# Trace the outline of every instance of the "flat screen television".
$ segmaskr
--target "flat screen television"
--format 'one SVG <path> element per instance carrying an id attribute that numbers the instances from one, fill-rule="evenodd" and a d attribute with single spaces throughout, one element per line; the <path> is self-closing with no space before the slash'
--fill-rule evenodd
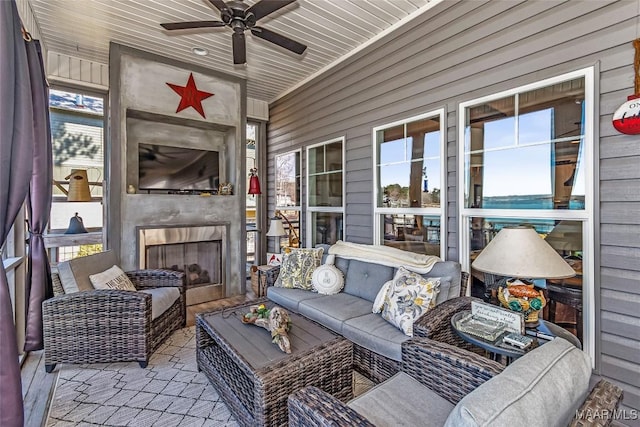
<path id="1" fill-rule="evenodd" d="M 220 159 L 219 152 L 214 150 L 205 150 L 163 145 L 139 143 L 138 148 L 138 165 L 139 176 L 138 187 L 140 191 L 159 192 L 189 191 L 198 192 L 214 192 L 218 190 L 220 169 Z"/>

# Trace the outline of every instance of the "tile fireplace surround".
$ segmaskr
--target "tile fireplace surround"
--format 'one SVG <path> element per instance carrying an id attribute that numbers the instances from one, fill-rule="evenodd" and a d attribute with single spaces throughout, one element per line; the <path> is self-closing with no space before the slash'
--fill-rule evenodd
<path id="1" fill-rule="evenodd" d="M 138 264 L 139 268 L 162 268 L 177 269 L 185 271 L 187 286 L 186 300 L 188 305 L 198 304 L 220 298 L 224 298 L 229 269 L 228 250 L 228 223 L 185 226 L 160 226 L 138 227 L 137 244 Z"/>

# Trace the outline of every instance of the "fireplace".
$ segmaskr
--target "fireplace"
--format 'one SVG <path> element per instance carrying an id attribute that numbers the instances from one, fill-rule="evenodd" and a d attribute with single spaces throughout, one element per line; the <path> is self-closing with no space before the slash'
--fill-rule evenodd
<path id="1" fill-rule="evenodd" d="M 145 269 L 159 268 L 183 271 L 185 274 L 187 306 L 223 298 L 225 294 L 226 274 L 228 270 L 226 257 L 227 247 L 227 232 L 228 224 L 217 224 L 213 225 L 183 226 L 154 226 L 138 228 L 138 249 L 139 267 Z"/>

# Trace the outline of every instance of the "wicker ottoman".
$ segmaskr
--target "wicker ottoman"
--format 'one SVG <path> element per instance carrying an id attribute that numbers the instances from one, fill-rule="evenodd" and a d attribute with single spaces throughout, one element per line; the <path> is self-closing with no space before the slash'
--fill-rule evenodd
<path id="1" fill-rule="evenodd" d="M 287 397 L 302 387 L 313 385 L 346 402 L 352 398 L 352 375 L 353 355 L 351 342 L 298 314 L 291 313 L 292 326 L 289 335 L 291 343 L 292 353 L 287 355 L 271 342 L 270 332 L 262 328 L 241 323 L 241 318 L 251 304 L 244 304 L 218 311 L 196 314 L 197 357 L 198 369 L 203 371 L 228 406 L 240 425 L 251 426 L 278 426 L 287 424 Z M 270 308 L 273 304 L 263 299 L 252 303 L 264 303 Z"/>

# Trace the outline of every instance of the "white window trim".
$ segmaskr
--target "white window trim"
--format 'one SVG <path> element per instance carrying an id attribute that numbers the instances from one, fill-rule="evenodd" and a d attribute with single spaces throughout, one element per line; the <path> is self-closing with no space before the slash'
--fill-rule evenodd
<path id="1" fill-rule="evenodd" d="M 597 249 L 595 245 L 595 161 L 594 157 L 595 149 L 594 136 L 595 100 L 594 67 L 588 67 L 526 85 L 460 103 L 458 107 L 458 185 L 459 227 L 459 257 L 463 271 L 470 271 L 470 237 L 468 223 L 470 217 L 541 219 L 574 220 L 582 221 L 583 233 L 583 349 L 591 358 L 592 365 L 595 369 L 595 317 L 595 267 L 594 262 Z M 536 210 L 514 209 L 489 209 L 467 208 L 465 202 L 465 156 L 464 149 L 466 119 L 465 112 L 467 107 L 570 80 L 582 77 L 585 81 L 585 121 L 584 128 L 585 204 L 585 210 Z"/>
<path id="2" fill-rule="evenodd" d="M 343 238 L 346 238 L 346 230 L 347 228 L 345 218 L 346 192 L 346 136 L 342 136 L 319 143 L 307 146 L 305 154 L 306 158 L 305 184 L 306 186 L 305 204 L 306 208 L 305 219 L 306 228 L 305 233 L 305 238 L 308 245 L 312 242 L 312 231 L 310 225 L 313 212 L 341 213 L 343 217 L 342 230 Z M 311 149 L 330 144 L 336 142 L 341 142 L 342 146 L 342 206 L 338 207 L 310 207 L 309 202 L 309 152 Z"/>
<path id="3" fill-rule="evenodd" d="M 299 164 L 300 176 L 301 180 L 300 185 L 300 192 L 302 192 L 303 183 L 302 182 L 303 177 L 302 170 L 302 149 L 297 149 L 274 155 L 274 167 L 276 170 L 274 176 L 275 183 L 277 186 L 277 180 L 275 179 L 277 176 L 277 159 L 280 157 L 297 153 L 299 153 Z M 298 193 L 298 205 L 292 206 L 285 206 L 275 205 L 275 210 L 288 211 L 296 211 L 301 212 L 302 208 L 302 195 Z M 276 203 L 277 201 L 277 194 L 276 195 Z M 277 192 L 277 188 L 274 190 Z"/>
<path id="4" fill-rule="evenodd" d="M 445 108 L 440 108 L 415 116 L 379 126 L 373 128 L 372 132 L 373 162 L 373 206 L 374 214 L 373 243 L 376 245 L 383 245 L 380 232 L 382 225 L 379 217 L 384 214 L 409 214 L 414 215 L 437 216 L 440 218 L 440 256 L 443 260 L 446 259 L 447 247 L 446 241 L 447 231 L 447 222 L 446 215 L 447 197 L 446 127 L 445 118 Z M 378 155 L 376 135 L 378 131 L 396 126 L 423 119 L 435 116 L 439 116 L 440 124 L 440 157 L 441 171 L 440 208 L 382 208 L 377 206 L 379 191 L 378 175 L 377 171 L 378 163 Z"/>

